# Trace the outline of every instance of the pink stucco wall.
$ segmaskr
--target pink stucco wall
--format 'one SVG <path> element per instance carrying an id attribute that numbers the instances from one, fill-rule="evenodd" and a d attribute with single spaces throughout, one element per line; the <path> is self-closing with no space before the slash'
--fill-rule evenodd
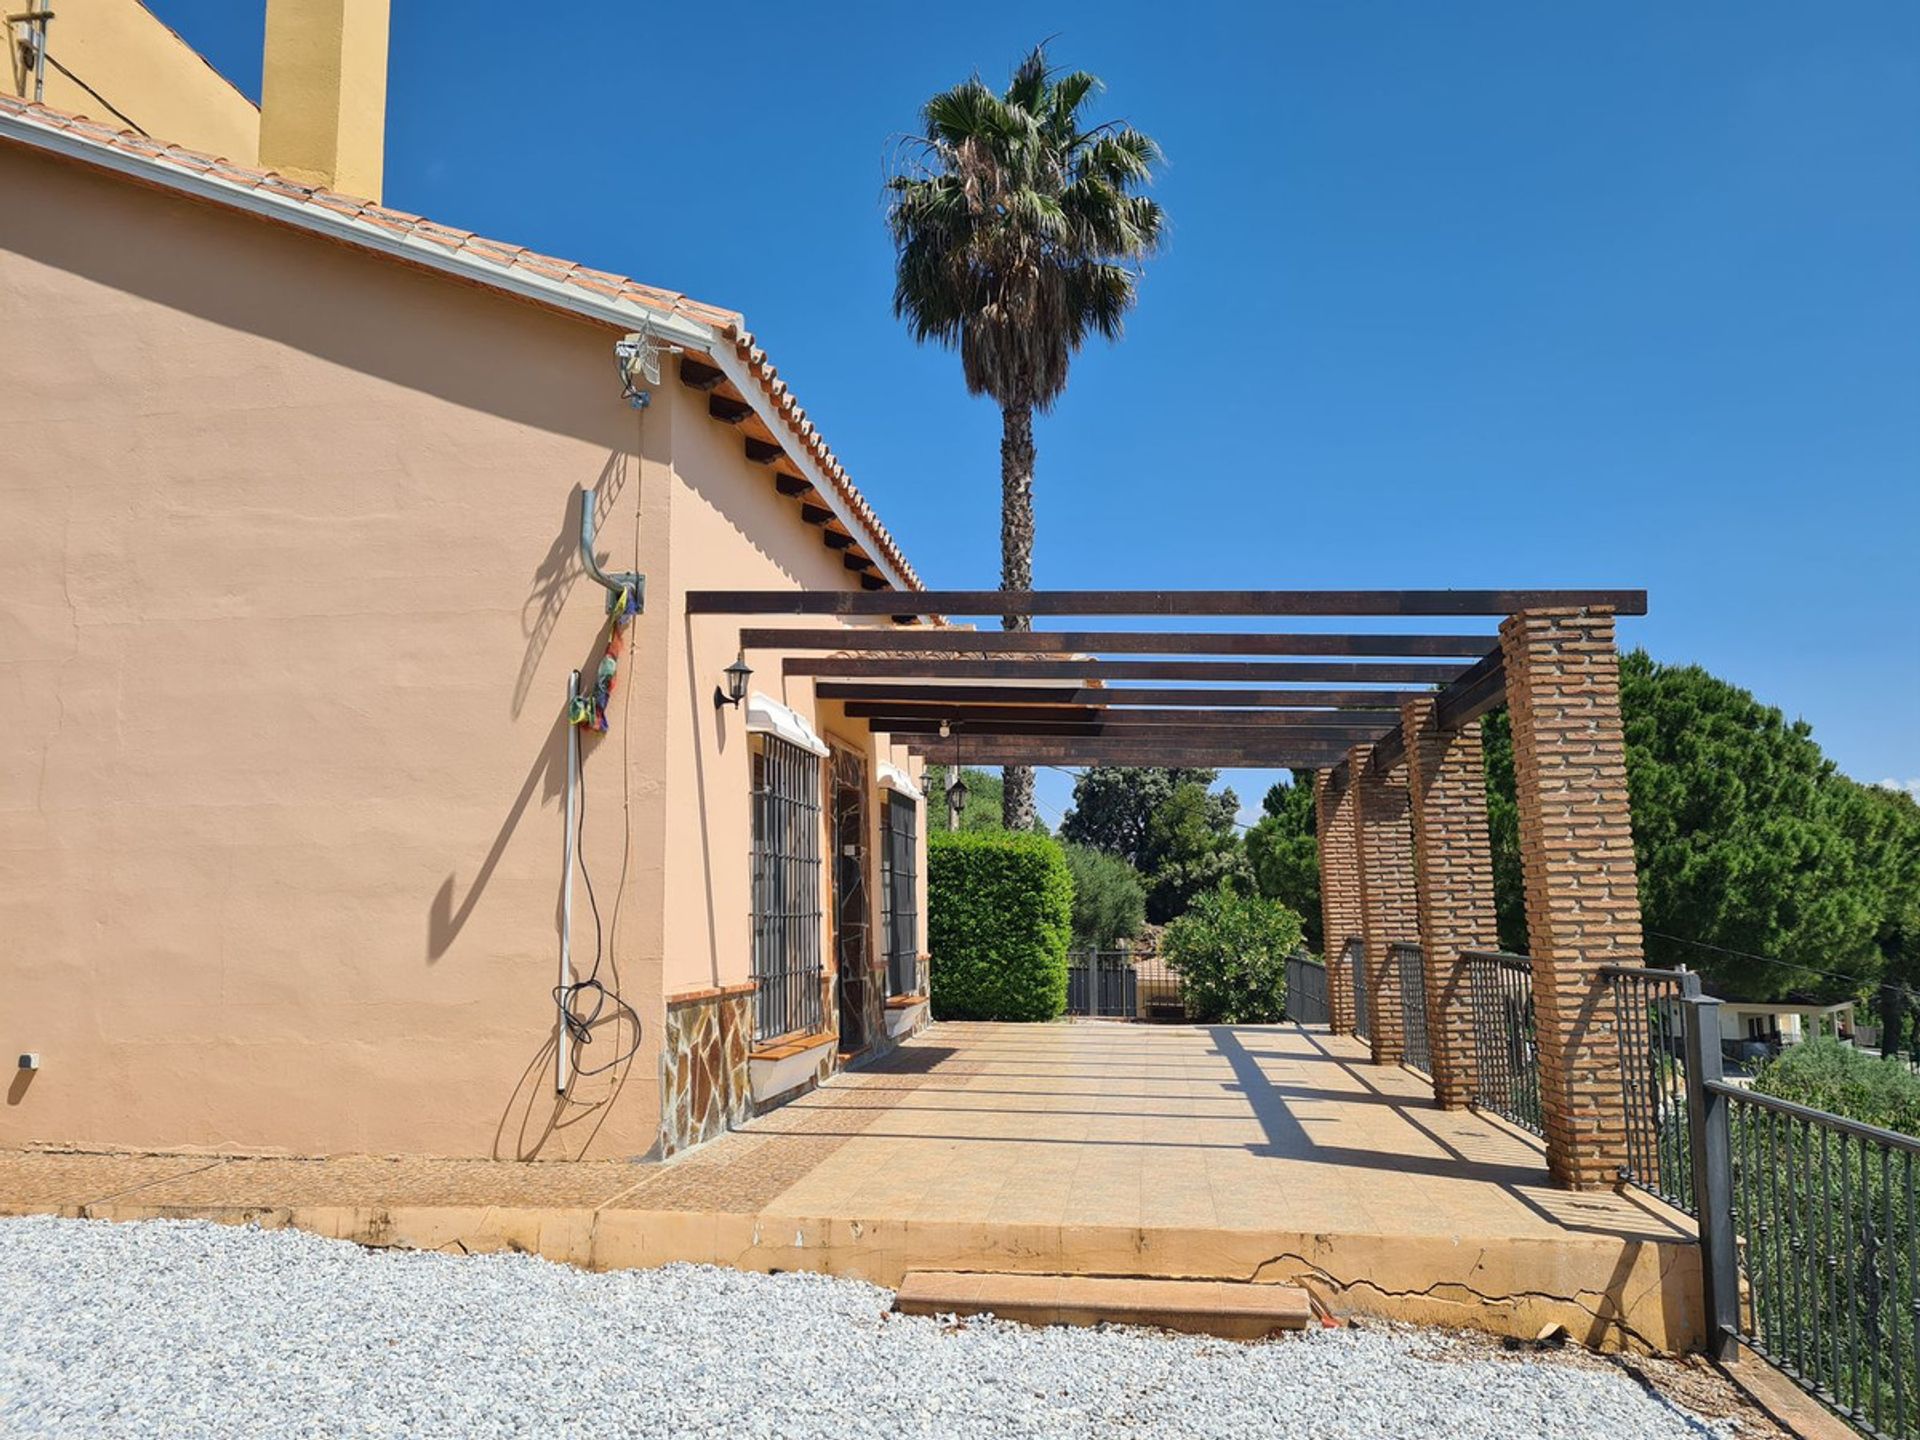
<path id="1" fill-rule="evenodd" d="M 310 1153 L 391 1152 L 532 1157 L 645 1154 L 656 1138 L 662 994 L 746 974 L 746 788 L 738 719 L 707 700 L 738 625 L 688 621 L 673 600 L 689 586 L 850 582 L 760 470 L 672 384 L 644 418 L 619 402 L 606 330 L 293 232 L 9 149 L 0 152 L 0 766 L 0 1051 L 39 1051 L 44 1068 L 9 1089 L 0 1140 Z M 623 989 L 646 1023 L 633 1065 L 556 1103 L 551 1086 L 565 672 L 596 654 L 603 593 L 577 574 L 573 537 L 581 488 L 601 491 L 603 548 L 649 576 L 649 608 L 634 628 L 611 732 L 587 742 L 585 847 Z"/>

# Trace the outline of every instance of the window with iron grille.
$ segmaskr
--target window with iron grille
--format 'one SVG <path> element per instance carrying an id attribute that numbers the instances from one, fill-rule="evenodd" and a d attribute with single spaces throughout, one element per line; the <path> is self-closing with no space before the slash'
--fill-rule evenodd
<path id="1" fill-rule="evenodd" d="M 808 751 L 771 735 L 752 735 L 752 973 L 757 982 L 755 1039 L 765 1041 L 784 1034 L 819 1031 L 823 1023 L 823 947 L 820 760 Z"/>
<path id="2" fill-rule="evenodd" d="M 887 952 L 888 994 L 892 996 L 911 994 L 917 991 L 918 921 L 917 896 L 917 803 L 906 796 L 889 792 L 882 814 L 882 886 Z"/>

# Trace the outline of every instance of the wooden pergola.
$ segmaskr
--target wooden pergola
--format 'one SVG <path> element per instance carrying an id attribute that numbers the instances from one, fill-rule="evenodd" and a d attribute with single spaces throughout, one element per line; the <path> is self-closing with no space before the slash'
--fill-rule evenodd
<path id="1" fill-rule="evenodd" d="M 760 625 L 740 629 L 741 651 L 780 651 L 783 676 L 812 678 L 819 698 L 843 703 L 846 714 L 930 757 L 984 765 L 1099 764 L 1337 769 L 1355 744 L 1373 745 L 1374 764 L 1390 770 L 1404 750 L 1399 705 L 1416 697 L 1435 697 L 1442 726 L 1456 729 L 1503 703 L 1505 680 L 1499 637 L 1487 632 L 1304 633 L 1237 631 L 977 630 L 947 622 L 965 616 L 1225 618 L 1452 619 L 1571 608 L 1645 614 L 1644 590 L 1140 591 L 696 591 L 687 596 L 690 615 L 817 617 L 880 623 L 816 628 Z"/>
<path id="2" fill-rule="evenodd" d="M 741 619 L 740 651 L 811 685 L 816 698 L 926 757 L 957 764 L 1266 767 L 1313 770 L 1331 1030 L 1366 1034 L 1375 1063 L 1424 1056 L 1441 1106 L 1475 1104 L 1478 1045 L 1470 964 L 1498 946 L 1480 716 L 1509 704 L 1530 958 L 1504 957 L 1529 975 L 1527 1009 L 1548 1167 L 1560 1182 L 1588 1189 L 1616 1184 L 1629 1163 L 1616 1004 L 1609 977 L 1644 965 L 1619 703 L 1615 617 L 1646 614 L 1645 591 L 1622 589 L 1247 591 L 879 591 L 692 591 L 689 616 Z M 1154 630 L 978 630 L 952 620 L 1009 616 L 1066 620 L 1135 616 L 1197 623 Z M 1226 618 L 1294 621 L 1286 630 L 1221 630 Z"/>

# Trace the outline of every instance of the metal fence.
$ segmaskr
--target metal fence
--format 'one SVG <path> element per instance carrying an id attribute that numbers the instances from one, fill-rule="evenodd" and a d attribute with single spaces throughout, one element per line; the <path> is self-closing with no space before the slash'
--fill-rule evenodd
<path id="1" fill-rule="evenodd" d="M 1139 1012 L 1138 979 L 1131 953 L 1125 949 L 1106 950 L 1087 949 L 1068 952 L 1068 1015 L 1089 1018 L 1136 1019 Z"/>
<path id="2" fill-rule="evenodd" d="M 1695 1207 L 1682 1070 L 1683 1046 L 1681 1000 L 1701 993 L 1699 976 L 1692 972 L 1609 966 L 1601 972 L 1612 998 L 1620 1053 L 1622 1094 L 1626 1125 L 1627 1166 L 1622 1178 L 1689 1212 Z"/>
<path id="3" fill-rule="evenodd" d="M 1137 953 L 1123 942 L 1119 948 L 1109 950 L 1085 949 L 1069 951 L 1067 1013 L 1074 1017 L 1177 1022 L 1190 1018 L 1181 977 L 1162 956 L 1150 951 Z"/>
<path id="4" fill-rule="evenodd" d="M 1920 1438 L 1920 1216 L 1916 1208 L 1915 1170 L 1920 1140 L 1730 1085 L 1722 1076 L 1717 1000 L 1691 996 L 1682 1002 L 1690 1148 L 1708 1305 L 1710 1349 L 1723 1358 L 1742 1340 L 1867 1434 L 1902 1440 Z"/>
<path id="5" fill-rule="evenodd" d="M 1471 1102 L 1537 1135 L 1544 1135 L 1531 963 L 1527 957 L 1487 951 L 1465 951 L 1462 958 L 1468 970 L 1468 992 L 1473 1015 L 1475 1077 Z"/>
<path id="6" fill-rule="evenodd" d="M 1285 968 L 1285 1006 L 1287 1019 L 1298 1024 L 1326 1024 L 1330 1022 L 1330 1006 L 1327 970 L 1320 960 L 1303 950 L 1287 957 Z"/>
<path id="7" fill-rule="evenodd" d="M 1390 945 L 1389 963 L 1396 966 L 1399 985 L 1403 1064 L 1425 1076 L 1431 1076 L 1433 1069 L 1427 1022 L 1425 966 L 1423 951 L 1418 944 L 1395 942 Z"/>
<path id="8" fill-rule="evenodd" d="M 1366 960 L 1364 939 L 1351 936 L 1344 944 L 1342 963 L 1346 966 L 1352 989 L 1354 1012 L 1354 1034 L 1359 1039 L 1371 1041 L 1371 1025 L 1366 976 Z"/>

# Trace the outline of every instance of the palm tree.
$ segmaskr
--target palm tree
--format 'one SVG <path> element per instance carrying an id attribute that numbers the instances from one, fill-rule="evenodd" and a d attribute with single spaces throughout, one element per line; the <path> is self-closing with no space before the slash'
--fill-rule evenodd
<path id="1" fill-rule="evenodd" d="M 1136 192 L 1147 184 L 1160 153 L 1153 139 L 1122 123 L 1089 124 L 1080 113 L 1101 82 L 1087 72 L 1051 69 L 1043 44 L 1020 62 L 1004 95 L 997 95 L 976 76 L 930 100 L 923 109 L 923 134 L 909 143 L 909 171 L 890 180 L 889 223 L 897 253 L 894 309 L 916 338 L 959 349 L 968 390 L 994 398 L 1002 408 L 1002 590 L 1032 589 L 1034 411 L 1047 411 L 1066 388 L 1070 358 L 1092 332 L 1116 340 L 1136 296 L 1141 262 L 1156 249 L 1164 222 L 1159 205 Z M 1033 816 L 1032 771 L 1007 767 L 1003 819 L 1009 829 L 1030 829 Z M 1004 629 L 1028 629 L 1028 616 L 1007 615 Z"/>

